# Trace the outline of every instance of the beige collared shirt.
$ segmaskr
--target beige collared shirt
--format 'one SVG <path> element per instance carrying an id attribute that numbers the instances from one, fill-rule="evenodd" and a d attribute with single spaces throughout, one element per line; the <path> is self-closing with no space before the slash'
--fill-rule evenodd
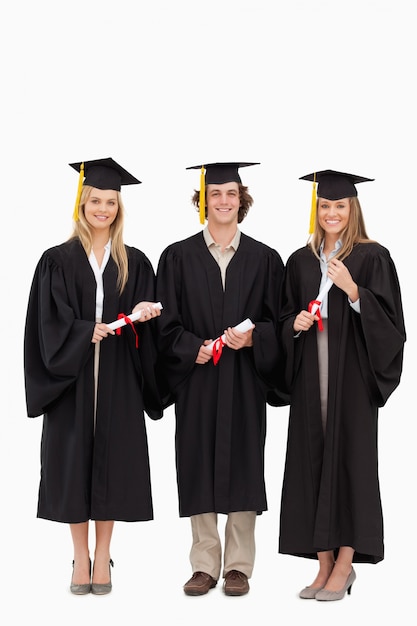
<path id="1" fill-rule="evenodd" d="M 211 254 L 218 264 L 220 268 L 222 280 L 223 290 L 225 289 L 225 279 L 227 266 L 238 248 L 240 241 L 241 233 L 238 228 L 232 240 L 222 252 L 221 246 L 215 242 L 210 233 L 207 225 L 202 232 L 207 246 Z"/>

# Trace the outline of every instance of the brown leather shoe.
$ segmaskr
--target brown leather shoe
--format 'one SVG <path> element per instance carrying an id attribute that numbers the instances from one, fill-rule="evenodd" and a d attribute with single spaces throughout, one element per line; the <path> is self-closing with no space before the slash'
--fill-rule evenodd
<path id="1" fill-rule="evenodd" d="M 218 582 L 208 574 L 204 572 L 196 571 L 192 576 L 185 584 L 183 588 L 186 595 L 197 596 L 207 594 L 209 590 L 215 587 Z"/>
<path id="2" fill-rule="evenodd" d="M 223 587 L 224 589 L 224 593 L 229 596 L 241 596 L 247 594 L 249 590 L 249 585 L 247 576 L 241 572 L 236 570 L 231 570 L 225 575 L 225 579 Z"/>

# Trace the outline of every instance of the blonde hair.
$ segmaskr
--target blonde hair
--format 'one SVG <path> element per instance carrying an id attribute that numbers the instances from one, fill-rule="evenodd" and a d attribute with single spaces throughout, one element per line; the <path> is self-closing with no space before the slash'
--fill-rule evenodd
<path id="1" fill-rule="evenodd" d="M 126 284 L 128 277 L 128 261 L 126 249 L 123 239 L 124 213 L 124 206 L 122 200 L 120 191 L 117 191 L 118 211 L 115 219 L 110 227 L 111 249 L 111 255 L 115 262 L 118 269 L 117 287 L 121 294 Z M 79 206 L 79 220 L 74 222 L 73 231 L 69 239 L 78 238 L 88 257 L 91 253 L 92 247 L 92 239 L 91 228 L 85 217 L 84 210 L 85 205 L 94 187 L 86 185 L 82 189 Z"/>
<path id="2" fill-rule="evenodd" d="M 342 246 L 334 257 L 342 260 L 348 256 L 352 251 L 353 247 L 358 243 L 370 242 L 372 241 L 367 235 L 363 213 L 358 197 L 349 197 L 350 211 L 348 225 L 341 234 Z M 318 197 L 316 208 L 316 215 L 314 231 L 308 243 L 314 255 L 320 259 L 320 246 L 325 237 L 325 231 L 320 225 L 317 216 L 318 205 L 320 200 Z"/>

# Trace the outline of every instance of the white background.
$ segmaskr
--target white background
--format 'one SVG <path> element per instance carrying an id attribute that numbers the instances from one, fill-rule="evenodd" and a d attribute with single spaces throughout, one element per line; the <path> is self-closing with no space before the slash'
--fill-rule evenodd
<path id="1" fill-rule="evenodd" d="M 416 116 L 415 65 L 417 52 L 413 0 L 256 0 L 212 0 L 206 3 L 195 0 L 75 0 L 71 2 L 14 0 L 1 9 L 1 133 L 2 257 L 1 276 L 2 428 L 0 462 L 2 516 L 1 581 L 2 612 L 6 624 L 21 624 L 26 617 L 44 624 L 111 624 L 128 622 L 189 624 L 238 623 L 346 624 L 398 619 L 401 624 L 414 624 L 415 480 L 415 407 L 412 396 L 415 304 Z M 369 235 L 390 249 L 400 275 L 408 334 L 402 383 L 380 414 L 380 474 L 385 521 L 386 559 L 378 565 L 358 565 L 352 596 L 336 603 L 303 602 L 296 593 L 315 578 L 316 563 L 277 553 L 279 504 L 285 448 L 288 409 L 269 409 L 266 462 L 269 509 L 257 522 L 257 558 L 250 593 L 242 598 L 225 598 L 219 586 L 203 598 L 186 598 L 181 587 L 191 574 L 188 559 L 190 540 L 189 520 L 178 518 L 174 460 L 174 418 L 170 409 L 159 423 L 147 419 L 153 485 L 155 521 L 139 524 L 116 524 L 113 543 L 113 593 L 105 597 L 74 597 L 69 593 L 72 547 L 68 526 L 36 519 L 41 419 L 26 418 L 22 363 L 25 308 L 35 264 L 45 248 L 62 242 L 69 236 L 78 176 L 67 163 L 111 156 L 144 183 L 122 190 L 127 212 L 125 242 L 144 250 L 155 266 L 163 247 L 202 228 L 189 199 L 199 184 L 199 171 L 186 171 L 186 166 L 216 161 L 258 161 L 262 164 L 240 172 L 256 201 L 241 229 L 277 249 L 284 258 L 307 241 L 311 186 L 298 177 L 327 167 L 376 179 L 358 187 Z"/>

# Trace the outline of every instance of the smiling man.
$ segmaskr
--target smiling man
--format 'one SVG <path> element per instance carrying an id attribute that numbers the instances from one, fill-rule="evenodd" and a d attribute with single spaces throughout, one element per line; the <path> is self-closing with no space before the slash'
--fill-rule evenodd
<path id="1" fill-rule="evenodd" d="M 281 355 L 276 330 L 283 263 L 277 251 L 241 232 L 238 228 L 254 201 L 240 179 L 239 168 L 256 164 L 250 163 L 215 163 L 190 169 L 202 169 L 201 188 L 193 194 L 193 203 L 200 211 L 200 221 L 207 224 L 201 232 L 167 247 L 160 257 L 157 273 L 157 295 L 164 303 L 164 316 L 158 319 L 160 349 L 176 415 L 176 454 L 179 515 L 191 518 L 192 540 L 190 559 L 193 575 L 183 588 L 186 595 L 203 595 L 213 588 L 223 574 L 225 595 L 240 596 L 248 592 L 255 559 L 255 523 L 257 516 L 267 509 L 264 473 L 264 451 L 266 428 L 266 405 L 287 405 L 287 399 L 279 392 Z M 223 556 L 218 527 L 218 514 L 226 515 Z M 252 322 L 249 329 L 242 333 L 235 327 L 248 318 Z"/>

